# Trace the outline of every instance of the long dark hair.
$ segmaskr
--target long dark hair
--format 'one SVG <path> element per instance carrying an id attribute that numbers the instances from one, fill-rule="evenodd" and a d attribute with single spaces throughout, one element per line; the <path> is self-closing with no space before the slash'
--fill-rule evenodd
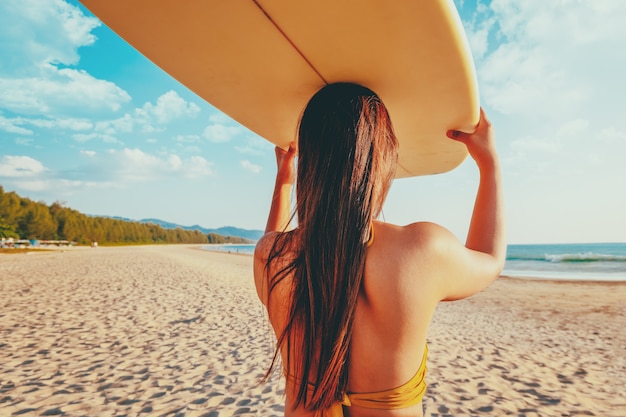
<path id="1" fill-rule="evenodd" d="M 397 143 L 386 108 L 374 92 L 360 85 L 348 83 L 336 83 L 325 86 L 311 98 L 301 118 L 298 134 L 298 156 L 296 200 L 298 227 L 295 232 L 280 234 L 268 256 L 267 271 L 274 271 L 269 280 L 270 293 L 284 278 L 293 273 L 292 293 L 286 327 L 280 335 L 272 367 L 281 348 L 287 351 L 285 367 L 298 384 L 294 408 L 302 405 L 309 410 L 325 409 L 341 399 L 346 390 L 351 336 L 357 302 L 365 267 L 366 243 L 371 232 L 372 222 L 379 214 L 394 174 L 397 160 Z M 288 250 L 290 261 L 278 268 L 271 268 L 274 261 L 285 256 Z"/>

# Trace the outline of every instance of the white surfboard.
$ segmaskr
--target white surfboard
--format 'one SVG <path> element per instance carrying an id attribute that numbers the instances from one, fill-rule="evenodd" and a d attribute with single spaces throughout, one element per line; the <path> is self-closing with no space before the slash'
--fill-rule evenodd
<path id="1" fill-rule="evenodd" d="M 326 83 L 343 81 L 360 83 L 376 92 L 387 105 L 400 145 L 397 178 L 445 172 L 459 165 L 466 156 L 466 147 L 447 138 L 444 133 L 449 129 L 472 131 L 479 118 L 478 90 L 473 62 L 459 16 L 451 0 L 80 0 L 86 7 L 137 50 L 212 105 L 269 141 L 285 148 L 295 138 L 298 120 L 309 98 Z"/>

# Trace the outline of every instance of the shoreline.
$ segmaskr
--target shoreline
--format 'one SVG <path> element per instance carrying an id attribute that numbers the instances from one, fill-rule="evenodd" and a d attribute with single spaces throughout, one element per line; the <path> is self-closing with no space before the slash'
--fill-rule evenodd
<path id="1" fill-rule="evenodd" d="M 563 278 L 555 277 L 523 275 L 524 274 L 516 275 L 511 275 L 504 272 L 500 274 L 499 280 L 503 278 L 508 279 L 531 280 L 534 281 L 559 282 L 566 283 L 602 283 L 615 284 L 619 285 L 622 284 L 626 285 L 626 278 L 615 280 L 617 279 L 598 278 L 594 279 L 584 278 L 575 278 L 567 277 Z M 218 247 L 231 245 L 236 246 L 241 244 L 209 244 L 205 245 L 203 244 L 196 249 L 212 252 L 237 255 L 249 256 L 253 256 L 253 253 L 224 251 L 217 250 L 205 249 L 201 246 L 218 246 Z"/>
<path id="2" fill-rule="evenodd" d="M 277 372 L 267 384 L 258 385 L 271 360 L 273 336 L 263 308 L 257 298 L 252 277 L 252 255 L 199 250 L 201 245 L 184 244 L 86 248 L 35 253 L 28 256 L 0 256 L 0 415 L 140 415 L 231 416 L 235 414 L 283 415 L 283 381 Z M 621 388 L 626 385 L 626 283 L 540 280 L 502 277 L 482 292 L 464 300 L 439 304 L 429 332 L 428 387 L 424 401 L 426 417 L 475 415 L 494 416 L 594 415 L 619 417 L 626 404 Z"/>
<path id="3" fill-rule="evenodd" d="M 58 247 L 54 246 L 37 248 L 19 249 L 15 249 L 17 253 L 10 253 L 13 249 L 0 251 L 0 260 L 3 254 L 12 255 L 28 255 L 37 253 L 64 252 L 118 248 L 153 247 L 184 247 L 202 252 L 206 252 L 227 255 L 233 255 L 253 258 L 253 253 L 204 249 L 205 246 L 237 246 L 242 244 L 225 243 L 227 244 L 182 244 L 158 244 L 126 245 L 102 246 L 95 248 L 84 245 L 77 245 L 69 247 Z M 542 276 L 520 275 L 512 275 L 502 272 L 498 279 L 531 281 L 550 283 L 575 284 L 605 285 L 626 286 L 626 278 L 619 280 L 608 279 L 566 278 L 559 278 Z"/>
<path id="4" fill-rule="evenodd" d="M 591 279 L 583 279 L 561 278 L 534 277 L 532 276 L 514 276 L 503 274 L 501 274 L 498 279 L 499 280 L 503 279 L 508 280 L 535 281 L 539 283 L 576 284 L 605 285 L 626 286 L 626 279 L 622 280 Z"/>

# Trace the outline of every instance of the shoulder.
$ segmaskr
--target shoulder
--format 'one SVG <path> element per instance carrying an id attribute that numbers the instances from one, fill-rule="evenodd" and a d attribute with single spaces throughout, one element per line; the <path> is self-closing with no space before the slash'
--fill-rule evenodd
<path id="1" fill-rule="evenodd" d="M 285 232 L 277 232 L 273 231 L 267 233 L 260 238 L 255 247 L 254 256 L 254 267 L 253 271 L 255 283 L 258 295 L 262 302 L 267 305 L 269 295 L 268 290 L 270 277 L 283 268 L 293 260 L 294 251 L 292 245 L 292 237 L 295 231 Z"/>
<path id="2" fill-rule="evenodd" d="M 437 268 L 441 263 L 442 253 L 451 234 L 444 228 L 434 223 L 424 222 L 413 223 L 405 226 L 400 226 L 387 223 L 375 222 L 375 239 L 368 256 L 368 262 L 375 272 L 371 276 L 376 277 L 385 276 L 380 285 L 391 291 L 398 291 L 402 294 L 408 288 L 424 294 L 427 287 L 432 287 L 432 281 L 437 277 Z M 379 281 L 377 277 L 373 281 Z"/>
<path id="3" fill-rule="evenodd" d="M 279 234 L 278 232 L 268 232 L 261 237 L 256 244 L 254 252 L 254 260 L 253 273 L 257 294 L 264 305 L 267 305 L 268 297 L 267 283 L 268 279 L 267 266 L 270 252 Z"/>
<path id="4" fill-rule="evenodd" d="M 485 253 L 469 249 L 452 233 L 445 228 L 434 223 L 422 222 L 404 226 L 398 234 L 402 247 L 397 249 L 404 254 L 408 266 L 419 272 L 422 281 L 432 284 L 433 294 L 441 300 L 455 300 L 468 297 L 482 290 L 498 277 L 500 270 L 493 257 Z"/>
<path id="5" fill-rule="evenodd" d="M 400 256 L 409 256 L 409 260 L 414 256 L 439 256 L 441 252 L 445 252 L 449 245 L 458 244 L 458 241 L 454 235 L 445 228 L 435 223 L 427 222 L 418 222 L 403 226 L 398 226 L 385 223 L 377 223 L 376 229 L 381 231 L 377 235 L 385 246 L 390 246 L 394 252 Z"/>
<path id="6" fill-rule="evenodd" d="M 265 260 L 266 262 L 270 251 L 273 246 L 276 239 L 281 233 L 277 232 L 267 232 L 257 241 L 254 253 L 255 263 L 258 259 L 260 261 Z"/>
<path id="7" fill-rule="evenodd" d="M 441 225 L 429 222 L 418 222 L 403 226 L 399 226 L 382 223 L 376 223 L 375 250 L 372 250 L 372 255 L 378 274 L 387 271 L 393 274 L 393 283 L 388 279 L 383 283 L 389 288 L 390 283 L 401 294 L 409 297 L 413 294 L 418 297 L 436 300 L 463 298 L 479 291 L 491 280 L 481 264 L 485 260 L 478 254 L 467 249 L 454 234 Z"/>

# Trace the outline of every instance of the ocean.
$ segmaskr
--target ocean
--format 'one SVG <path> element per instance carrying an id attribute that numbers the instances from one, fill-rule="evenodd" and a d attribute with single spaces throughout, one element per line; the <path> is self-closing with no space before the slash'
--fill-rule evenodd
<path id="1" fill-rule="evenodd" d="M 543 244 L 509 245 L 503 275 L 514 277 L 539 278 L 562 280 L 622 281 L 626 281 L 626 243 L 593 243 L 589 244 Z M 226 245 L 206 245 L 202 249 L 243 254 L 253 254 L 255 245 L 224 244 Z"/>
<path id="2" fill-rule="evenodd" d="M 544 244 L 522 245 L 509 245 L 503 275 L 519 277 L 578 280 L 609 281 L 626 281 L 626 243 L 594 243 L 590 244 Z"/>
<path id="3" fill-rule="evenodd" d="M 213 251 L 225 252 L 232 253 L 236 253 L 253 255 L 255 246 L 255 244 L 211 244 L 202 246 L 202 249 Z"/>

